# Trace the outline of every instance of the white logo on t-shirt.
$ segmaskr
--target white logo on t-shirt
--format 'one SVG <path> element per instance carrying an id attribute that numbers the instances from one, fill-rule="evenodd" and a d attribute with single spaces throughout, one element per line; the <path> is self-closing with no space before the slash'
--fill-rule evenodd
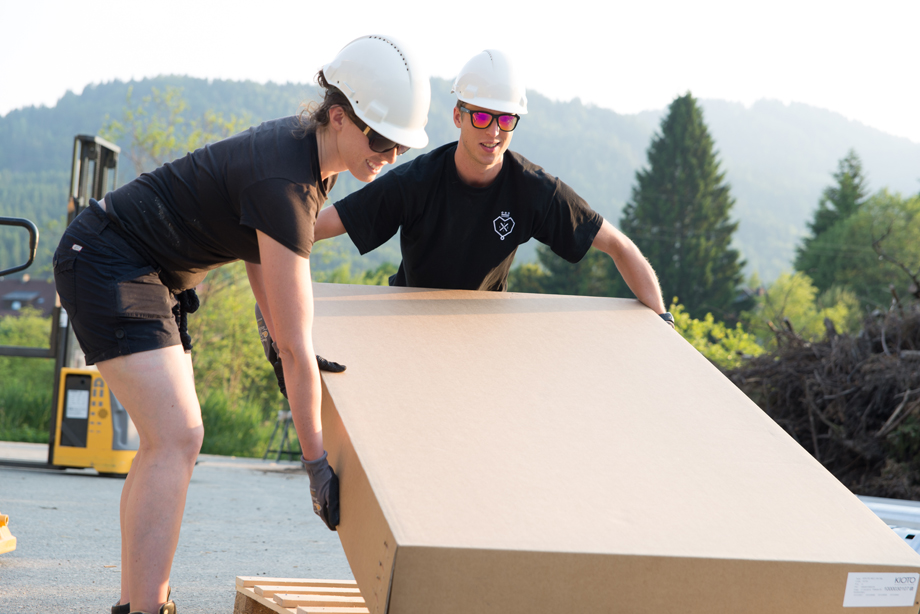
<path id="1" fill-rule="evenodd" d="M 514 227 L 514 221 L 510 216 L 510 212 L 503 212 L 493 222 L 494 229 L 501 239 L 502 240 L 511 233 Z"/>

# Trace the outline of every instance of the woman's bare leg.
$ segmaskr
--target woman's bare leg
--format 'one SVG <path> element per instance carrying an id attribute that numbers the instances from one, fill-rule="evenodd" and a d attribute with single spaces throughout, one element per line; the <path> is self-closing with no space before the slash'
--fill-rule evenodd
<path id="1" fill-rule="evenodd" d="M 134 475 L 134 471 L 129 471 L 125 481 L 120 501 L 121 556 L 121 589 L 119 604 L 126 604 L 130 602 L 128 582 L 130 575 L 129 557 L 127 555 L 127 546 L 126 525 L 125 520 L 127 511 L 127 503 L 133 482 Z M 139 450 L 134 460 L 136 461 L 140 452 Z"/>
<path id="2" fill-rule="evenodd" d="M 125 407 L 138 430 L 140 445 L 124 487 L 121 505 L 122 517 L 122 603 L 130 601 L 132 611 L 155 612 L 166 599 L 172 561 L 177 545 L 187 490 L 203 436 L 200 408 L 195 391 L 191 359 L 179 345 L 125 356 L 98 363 L 99 370 L 109 387 Z"/>

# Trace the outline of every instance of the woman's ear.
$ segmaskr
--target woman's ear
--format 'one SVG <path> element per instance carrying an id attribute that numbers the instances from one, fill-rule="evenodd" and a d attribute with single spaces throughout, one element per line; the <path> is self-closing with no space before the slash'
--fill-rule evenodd
<path id="1" fill-rule="evenodd" d="M 344 127 L 345 122 L 347 118 L 347 115 L 342 107 L 338 105 L 334 105 L 329 110 L 329 126 L 338 132 L 341 132 Z"/>

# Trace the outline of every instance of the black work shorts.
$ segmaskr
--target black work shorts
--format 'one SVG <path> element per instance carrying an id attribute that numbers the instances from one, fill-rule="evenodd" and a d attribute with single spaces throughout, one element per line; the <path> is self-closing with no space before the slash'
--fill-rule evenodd
<path id="1" fill-rule="evenodd" d="M 125 355 L 182 344 L 173 309 L 178 301 L 159 278 L 157 269 L 144 260 L 111 226 L 105 211 L 92 199 L 90 206 L 79 214 L 67 228 L 53 258 L 53 270 L 57 291 L 88 365 Z"/>

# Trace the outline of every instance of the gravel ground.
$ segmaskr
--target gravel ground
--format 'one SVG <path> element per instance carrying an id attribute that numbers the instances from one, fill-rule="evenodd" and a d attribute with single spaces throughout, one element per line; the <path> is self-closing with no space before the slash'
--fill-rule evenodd
<path id="1" fill-rule="evenodd" d="M 181 614 L 232 614 L 235 595 L 234 582 L 236 575 L 262 575 L 280 577 L 354 579 L 338 539 L 311 511 L 308 478 L 296 463 L 202 455 L 194 472 L 186 506 L 181 535 L 171 574 L 172 595 Z M 107 613 L 119 594 L 120 568 L 119 501 L 123 480 L 99 477 L 91 470 L 36 470 L 0 466 L 0 513 L 10 516 L 9 529 L 18 540 L 15 551 L 0 555 L 0 614 L 90 612 Z M 48 452 L 45 445 L 0 442 L 0 457 L 44 461 Z"/>

